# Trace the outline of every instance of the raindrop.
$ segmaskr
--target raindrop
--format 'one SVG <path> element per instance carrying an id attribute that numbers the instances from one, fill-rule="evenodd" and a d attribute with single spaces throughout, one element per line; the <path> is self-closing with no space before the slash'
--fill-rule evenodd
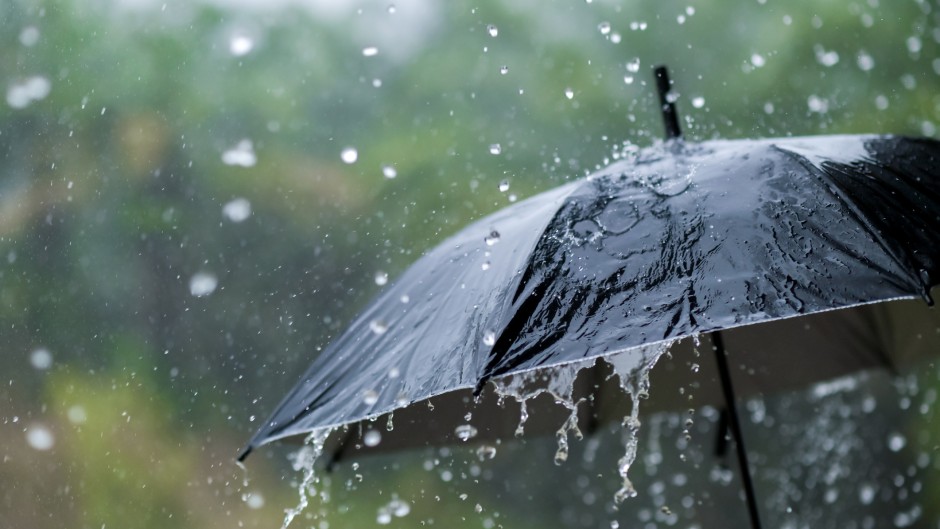
<path id="1" fill-rule="evenodd" d="M 692 363 L 691 366 L 691 371 L 694 373 L 698 373 L 700 369 L 700 365 L 696 363 Z"/>
<path id="2" fill-rule="evenodd" d="M 389 378 L 398 378 L 400 375 L 400 369 L 396 367 L 393 367 L 389 370 L 388 374 Z"/>
<path id="3" fill-rule="evenodd" d="M 264 497 L 258 492 L 250 492 L 242 495 L 243 500 L 249 508 L 255 510 L 260 509 L 264 507 L 265 503 Z"/>
<path id="4" fill-rule="evenodd" d="M 919 53 L 922 48 L 922 42 L 920 38 L 916 36 L 911 36 L 906 40 L 906 44 L 908 49 L 910 53 L 915 54 Z"/>
<path id="5" fill-rule="evenodd" d="M 570 88 L 566 88 L 564 92 L 566 98 L 570 100 L 573 99 L 574 95 L 574 91 Z"/>
<path id="6" fill-rule="evenodd" d="M 763 67 L 766 63 L 766 59 L 760 54 L 755 53 L 751 55 L 750 60 L 751 64 L 756 68 Z"/>
<path id="7" fill-rule="evenodd" d="M 30 355 L 30 362 L 33 367 L 38 370 L 45 370 L 50 368 L 53 360 L 52 355 L 47 348 L 36 348 Z"/>
<path id="8" fill-rule="evenodd" d="M 509 190 L 510 186 L 508 180 L 505 180 L 501 181 L 498 188 L 500 192 L 505 192 Z"/>
<path id="9" fill-rule="evenodd" d="M 221 159 L 224 164 L 232 166 L 251 167 L 255 165 L 257 161 L 257 157 L 253 149 L 253 145 L 251 141 L 247 139 L 243 139 L 235 146 L 223 152 Z"/>
<path id="10" fill-rule="evenodd" d="M 895 432 L 890 434 L 888 440 L 888 445 L 889 449 L 893 452 L 898 452 L 903 449 L 906 444 L 906 439 L 901 433 Z"/>
<path id="11" fill-rule="evenodd" d="M 34 102 L 44 99 L 51 92 L 51 83 L 47 78 L 40 76 L 32 76 L 10 85 L 7 91 L 6 100 L 10 107 L 17 109 L 25 108 Z"/>
<path id="12" fill-rule="evenodd" d="M 498 28 L 494 25 L 491 24 L 487 26 L 487 30 L 488 34 L 492 37 L 496 37 L 498 34 Z"/>
<path id="13" fill-rule="evenodd" d="M 478 434 L 478 430 L 473 426 L 469 424 L 464 424 L 456 427 L 455 431 L 455 435 L 462 441 L 467 441 L 474 437 Z"/>
<path id="14" fill-rule="evenodd" d="M 378 48 L 374 46 L 369 46 L 362 49 L 362 55 L 367 57 L 371 57 L 377 55 L 378 53 Z"/>
<path id="15" fill-rule="evenodd" d="M 376 335 L 381 335 L 388 331 L 388 324 L 384 321 L 380 319 L 375 319 L 370 322 L 369 327 L 372 333 Z"/>
<path id="16" fill-rule="evenodd" d="M 85 423 L 87 420 L 87 415 L 86 411 L 84 407 L 79 405 L 72 405 L 67 411 L 67 417 L 70 423 L 77 425 Z"/>
<path id="17" fill-rule="evenodd" d="M 640 58 L 636 58 L 626 64 L 626 68 L 629 72 L 633 73 L 637 73 L 640 68 Z"/>
<path id="18" fill-rule="evenodd" d="M 703 107 L 705 103 L 705 99 L 701 96 L 697 96 L 692 99 L 692 104 L 694 108 L 701 108 Z"/>
<path id="19" fill-rule="evenodd" d="M 483 340 L 484 345 L 491 347 L 495 344 L 496 340 L 496 336 L 495 332 L 491 330 L 484 331 Z"/>
<path id="20" fill-rule="evenodd" d="M 393 4 L 392 4 L 388 6 L 387 11 L 390 14 L 395 14 L 396 12 L 396 6 Z"/>
<path id="21" fill-rule="evenodd" d="M 38 42 L 40 35 L 39 29 L 34 26 L 28 26 L 20 32 L 19 39 L 20 43 L 26 47 L 30 47 L 34 45 Z"/>
<path id="22" fill-rule="evenodd" d="M 55 440 L 51 431 L 46 426 L 38 424 L 31 424 L 26 431 L 26 440 L 30 447 L 39 451 L 48 451 L 54 446 Z"/>
<path id="23" fill-rule="evenodd" d="M 376 518 L 376 522 L 381 525 L 387 525 L 391 523 L 392 517 L 391 513 L 385 508 L 380 508 Z"/>
<path id="24" fill-rule="evenodd" d="M 363 436 L 363 442 L 366 446 L 370 447 L 374 447 L 380 444 L 382 439 L 381 433 L 377 430 L 368 430 Z"/>
<path id="25" fill-rule="evenodd" d="M 410 296 L 406 295 L 408 294 L 404 294 L 400 297 L 400 301 L 402 304 L 406 304 L 410 302 Z"/>
<path id="26" fill-rule="evenodd" d="M 863 50 L 858 52 L 857 59 L 857 64 L 859 68 L 863 71 L 869 71 L 873 69 L 875 64 L 873 59 L 871 55 Z"/>
<path id="27" fill-rule="evenodd" d="M 374 280 L 375 284 L 379 286 L 383 286 L 387 284 L 388 280 L 388 274 L 383 271 L 377 271 L 374 276 Z"/>
<path id="28" fill-rule="evenodd" d="M 245 221 L 251 214 L 251 204 L 246 198 L 236 198 L 226 203 L 223 207 L 222 213 L 225 218 L 232 222 L 237 223 Z"/>
<path id="29" fill-rule="evenodd" d="M 598 25 L 598 29 L 602 35 L 607 35 L 609 34 L 611 30 L 611 26 L 609 22 L 603 21 L 605 22 L 602 22 Z"/>
<path id="30" fill-rule="evenodd" d="M 232 38 L 229 43 L 229 51 L 233 56 L 240 57 L 245 55 L 252 51 L 254 47 L 254 43 L 252 39 L 245 36 L 239 35 Z"/>
<path id="31" fill-rule="evenodd" d="M 356 162 L 358 158 L 358 152 L 355 148 L 351 147 L 345 147 L 341 152 L 341 158 L 344 163 L 348 164 L 352 164 Z"/>
<path id="32" fill-rule="evenodd" d="M 393 179 L 397 177 L 397 171 L 393 166 L 389 165 L 383 165 L 382 170 L 383 176 L 388 179 Z"/>
<path id="33" fill-rule="evenodd" d="M 814 48 L 815 56 L 818 63 L 826 67 L 831 67 L 839 62 L 839 56 L 837 52 L 833 50 L 825 50 L 821 45 L 816 45 Z"/>
<path id="34" fill-rule="evenodd" d="M 625 84 L 632 84 L 634 81 L 634 77 L 629 75 L 625 75 L 623 79 Z"/>
<path id="35" fill-rule="evenodd" d="M 615 44 L 619 44 L 622 40 L 622 38 L 621 34 L 617 32 L 612 32 L 609 38 L 611 42 Z"/>
<path id="36" fill-rule="evenodd" d="M 373 390 L 365 390 L 363 393 L 363 403 L 369 406 L 376 404 L 378 400 L 378 393 Z"/>
<path id="37" fill-rule="evenodd" d="M 859 498 L 860 502 L 864 505 L 870 505 L 874 499 L 876 490 L 875 491 L 875 487 L 868 483 L 860 485 L 859 492 Z"/>
<path id="38" fill-rule="evenodd" d="M 489 270 L 491 266 L 491 263 L 488 261 L 484 261 L 481 265 L 481 269 L 484 271 Z"/>
<path id="39" fill-rule="evenodd" d="M 476 449 L 476 453 L 477 457 L 482 461 L 493 459 L 496 455 L 497 451 L 496 447 L 488 445 L 482 445 Z"/>
<path id="40" fill-rule="evenodd" d="M 509 72 L 509 67 L 506 65 L 502 65 L 499 70 L 500 74 L 505 75 Z"/>
<path id="41" fill-rule="evenodd" d="M 189 282 L 189 287 L 191 295 L 198 297 L 204 297 L 213 293 L 218 285 L 218 279 L 214 274 L 207 272 L 198 272 L 192 276 Z"/>
<path id="42" fill-rule="evenodd" d="M 495 155 L 499 155 L 501 152 L 501 145 L 498 143 L 494 143 L 489 146 L 489 150 L 490 154 Z"/>
<path id="43" fill-rule="evenodd" d="M 807 105 L 810 112 L 824 114 L 828 112 L 828 108 L 829 102 L 825 99 L 818 96 L 814 94 L 808 97 L 807 101 Z"/>
<path id="44" fill-rule="evenodd" d="M 488 246 L 492 246 L 496 244 L 500 241 L 500 234 L 496 230 L 492 230 L 484 239 L 485 244 Z"/>

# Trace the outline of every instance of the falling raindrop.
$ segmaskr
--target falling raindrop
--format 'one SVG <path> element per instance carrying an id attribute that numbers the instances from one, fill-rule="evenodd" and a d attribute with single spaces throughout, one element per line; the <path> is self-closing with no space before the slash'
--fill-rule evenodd
<path id="1" fill-rule="evenodd" d="M 509 67 L 506 65 L 502 65 L 499 70 L 500 74 L 505 75 L 509 72 Z"/>
<path id="2" fill-rule="evenodd" d="M 189 287 L 191 295 L 198 297 L 203 297 L 208 296 L 216 290 L 218 283 L 218 279 L 214 274 L 207 272 L 198 272 L 192 276 L 189 282 Z"/>
<path id="3" fill-rule="evenodd" d="M 703 107 L 705 103 L 705 99 L 701 96 L 697 96 L 692 99 L 692 104 L 694 108 L 701 108 Z"/>
<path id="4" fill-rule="evenodd" d="M 759 68 L 763 67 L 766 63 L 766 59 L 761 55 L 757 53 L 751 54 L 750 62 L 755 68 Z"/>
<path id="5" fill-rule="evenodd" d="M 385 286 L 388 282 L 388 274 L 383 271 L 377 271 L 374 276 L 374 280 L 375 284 L 379 286 Z"/>
<path id="6" fill-rule="evenodd" d="M 25 108 L 34 102 L 44 99 L 51 92 L 51 83 L 47 78 L 40 76 L 32 76 L 10 85 L 7 91 L 6 99 L 9 106 L 15 109 Z"/>
<path id="7" fill-rule="evenodd" d="M 476 449 L 476 454 L 480 461 L 492 459 L 496 456 L 497 450 L 495 446 L 487 445 L 482 445 Z"/>
<path id="8" fill-rule="evenodd" d="M 574 98 L 574 93 L 573 89 L 569 88 L 566 88 L 564 92 L 566 98 L 570 100 Z"/>
<path id="9" fill-rule="evenodd" d="M 53 433 L 46 426 L 39 424 L 31 424 L 26 431 L 26 440 L 30 447 L 39 451 L 48 451 L 55 445 L 55 439 Z"/>
<path id="10" fill-rule="evenodd" d="M 492 37 L 496 37 L 498 34 L 498 28 L 494 25 L 491 24 L 487 26 L 487 30 L 488 34 Z"/>
<path id="11" fill-rule="evenodd" d="M 393 179 L 397 177 L 397 171 L 393 166 L 389 165 L 383 165 L 382 170 L 383 176 L 388 179 Z"/>
<path id="12" fill-rule="evenodd" d="M 464 424 L 456 427 L 455 431 L 455 435 L 462 441 L 467 441 L 474 437 L 478 434 L 478 430 L 473 426 L 469 424 Z"/>
<path id="13" fill-rule="evenodd" d="M 505 192 L 509 190 L 510 186 L 510 185 L 508 180 L 504 180 L 502 181 L 501 181 L 498 188 L 500 192 Z"/>
<path id="14" fill-rule="evenodd" d="M 377 430 L 368 430 L 363 436 L 363 444 L 369 447 L 374 447 L 380 444 L 382 440 L 382 434 Z"/>
<path id="15" fill-rule="evenodd" d="M 863 71 L 869 71 L 874 68 L 875 64 L 873 57 L 865 51 L 863 50 L 858 52 L 857 59 L 857 64 L 859 68 Z"/>
<path id="16" fill-rule="evenodd" d="M 34 26 L 27 26 L 20 32 L 19 39 L 20 42 L 23 46 L 30 47 L 34 45 L 38 42 L 40 35 L 39 29 Z"/>
<path id="17" fill-rule="evenodd" d="M 255 165 L 257 161 L 256 155 L 253 149 L 253 144 L 251 140 L 243 139 L 235 146 L 223 152 L 221 159 L 224 164 L 232 166 L 251 167 Z"/>
<path id="18" fill-rule="evenodd" d="M 378 48 L 374 46 L 369 46 L 362 49 L 362 55 L 368 57 L 376 56 L 378 53 Z"/>
<path id="19" fill-rule="evenodd" d="M 223 216 L 227 218 L 230 222 L 239 223 L 245 221 L 251 214 L 251 204 L 246 198 L 236 198 L 226 203 L 223 207 Z"/>
<path id="20" fill-rule="evenodd" d="M 598 29 L 602 35 L 607 35 L 609 34 L 611 30 L 611 26 L 609 22 L 603 21 L 605 22 L 602 22 L 598 25 Z"/>
<path id="21" fill-rule="evenodd" d="M 30 355 L 30 362 L 33 367 L 38 370 L 44 370 L 48 369 L 52 366 L 53 358 L 49 350 L 41 347 L 34 350 Z"/>
<path id="22" fill-rule="evenodd" d="M 249 508 L 255 510 L 263 508 L 265 504 L 264 496 L 259 492 L 253 491 L 242 495 L 243 500 Z"/>
<path id="23" fill-rule="evenodd" d="M 495 332 L 491 330 L 488 330 L 484 332 L 483 338 L 483 342 L 485 346 L 492 347 L 496 342 L 496 336 Z"/>
<path id="24" fill-rule="evenodd" d="M 73 424 L 77 425 L 85 423 L 87 420 L 87 413 L 84 407 L 79 405 L 72 405 L 67 411 L 67 417 L 69 421 Z"/>
<path id="25" fill-rule="evenodd" d="M 341 158 L 344 163 L 348 164 L 352 164 L 356 162 L 358 158 L 358 152 L 355 148 L 351 147 L 345 147 L 341 152 Z"/>
<path id="26" fill-rule="evenodd" d="M 498 143 L 494 143 L 489 146 L 489 150 L 490 154 L 495 155 L 499 155 L 501 152 L 501 145 Z"/>
<path id="27" fill-rule="evenodd" d="M 629 72 L 633 73 L 637 73 L 640 68 L 640 58 L 636 58 L 626 63 L 626 68 Z"/>
<path id="28" fill-rule="evenodd" d="M 888 442 L 888 448 L 893 452 L 898 452 L 903 449 L 906 444 L 906 438 L 901 434 L 897 432 L 894 432 L 889 435 Z"/>
<path id="29" fill-rule="evenodd" d="M 229 41 L 229 50 L 232 55 L 238 57 L 244 56 L 251 52 L 254 47 L 254 41 L 249 37 L 241 35 L 236 35 Z"/>
<path id="30" fill-rule="evenodd" d="M 481 265 L 481 269 L 484 271 L 489 270 L 491 266 L 491 263 L 488 261 L 484 261 Z"/>

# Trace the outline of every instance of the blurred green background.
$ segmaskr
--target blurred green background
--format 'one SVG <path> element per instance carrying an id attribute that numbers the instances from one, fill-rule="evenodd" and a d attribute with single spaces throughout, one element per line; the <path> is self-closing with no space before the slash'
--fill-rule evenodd
<path id="1" fill-rule="evenodd" d="M 266 448 L 249 460 L 250 484 L 232 462 L 237 451 L 321 349 L 379 289 L 376 274 L 394 278 L 418 255 L 475 218 L 600 167 L 626 142 L 647 146 L 662 135 L 649 68 L 661 62 L 671 67 L 685 134 L 692 140 L 834 133 L 894 133 L 937 137 L 940 110 L 940 1 L 817 1 L 535 1 L 146 0 L 6 0 L 0 8 L 0 242 L 0 527 L 152 528 L 276 527 L 297 496 L 283 446 Z M 434 454 L 376 461 L 361 487 L 347 468 L 331 478 L 340 500 L 310 508 L 322 518 L 296 522 L 321 527 L 371 526 L 392 492 L 412 503 L 414 512 L 392 524 L 485 527 L 504 522 L 478 513 L 467 500 L 434 500 L 436 488 L 453 489 L 451 481 L 416 477 Z M 550 523 L 530 516 L 547 500 L 537 493 L 519 493 L 531 503 L 502 507 L 506 528 Z M 916 415 L 906 427 L 929 446 L 932 413 Z M 653 509 L 643 527 L 680 523 Z M 936 508 L 920 502 L 914 525 L 938 516 Z M 455 473 L 473 472 L 473 455 L 458 456 Z M 936 478 L 912 489 L 911 496 L 937 493 Z M 532 485 L 557 478 L 529 475 Z M 608 476 L 597 493 L 615 489 Z M 598 517 L 582 525 L 604 526 Z"/>

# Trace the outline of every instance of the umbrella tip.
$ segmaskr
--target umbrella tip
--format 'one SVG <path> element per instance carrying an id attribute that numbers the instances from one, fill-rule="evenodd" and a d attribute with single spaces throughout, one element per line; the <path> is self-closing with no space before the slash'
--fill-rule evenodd
<path id="1" fill-rule="evenodd" d="M 236 459 L 239 463 L 243 462 L 248 455 L 252 452 L 253 448 L 250 444 L 244 448 L 242 450 Z"/>
<path id="2" fill-rule="evenodd" d="M 662 116 L 664 124 L 666 140 L 680 139 L 682 135 L 678 120 L 674 97 L 671 91 L 671 84 L 668 72 L 668 68 L 664 65 L 658 65 L 654 67 L 654 73 L 661 109 Z"/>

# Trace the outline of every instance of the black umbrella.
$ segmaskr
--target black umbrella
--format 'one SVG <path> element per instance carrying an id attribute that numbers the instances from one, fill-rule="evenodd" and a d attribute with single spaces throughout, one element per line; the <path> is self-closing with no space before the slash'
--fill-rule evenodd
<path id="1" fill-rule="evenodd" d="M 464 438 L 472 434 L 504 435 L 516 425 L 485 399 L 474 412 L 478 422 L 472 425 L 456 412 L 452 423 L 440 413 L 424 422 L 425 406 L 410 406 L 432 398 L 445 407 L 467 408 L 471 394 L 487 393 L 488 381 L 619 353 L 614 367 L 632 397 L 644 393 L 645 373 L 675 340 L 709 334 L 742 470 L 753 526 L 760 525 L 735 409 L 733 387 L 746 394 L 783 389 L 870 367 L 896 367 L 918 356 L 938 352 L 937 338 L 912 339 L 902 330 L 937 315 L 906 303 L 873 304 L 916 297 L 930 301 L 930 289 L 940 281 L 940 142 L 889 136 L 838 136 L 688 143 L 681 140 L 664 68 L 656 70 L 669 140 L 659 145 L 626 154 L 614 164 L 590 176 L 528 199 L 472 224 L 423 256 L 383 293 L 317 359 L 248 444 L 241 458 L 261 444 L 326 428 L 352 424 L 395 411 L 425 430 L 382 441 L 383 447 Z M 599 375 L 573 388 L 552 391 L 572 403 L 576 393 L 593 393 L 605 378 Z M 600 418 L 607 399 L 594 398 L 592 420 Z M 734 367 L 748 365 L 748 371 L 728 369 L 726 351 Z"/>

